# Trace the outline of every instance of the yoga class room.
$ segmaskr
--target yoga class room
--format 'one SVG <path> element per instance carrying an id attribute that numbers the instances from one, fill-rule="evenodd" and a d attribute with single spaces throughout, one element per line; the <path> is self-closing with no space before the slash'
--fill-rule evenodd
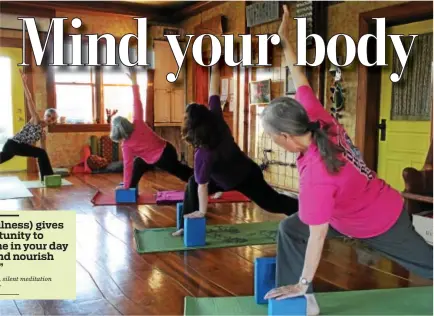
<path id="1" fill-rule="evenodd" d="M 257 315 L 268 316 L 287 315 L 433 315 L 433 1 L 188 1 L 166 0 L 82 1 L 0 1 L 0 276 L 0 315 Z"/>

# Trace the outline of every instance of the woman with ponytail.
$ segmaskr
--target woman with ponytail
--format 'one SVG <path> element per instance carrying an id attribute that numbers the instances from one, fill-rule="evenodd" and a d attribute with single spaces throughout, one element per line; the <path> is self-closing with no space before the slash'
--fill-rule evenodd
<path id="1" fill-rule="evenodd" d="M 302 68 L 297 65 L 296 56 L 289 42 L 289 13 L 285 5 L 283 19 L 279 32 L 287 64 L 290 69 L 297 91 L 295 100 L 284 97 L 275 99 L 262 112 L 262 121 L 265 131 L 270 134 L 274 142 L 290 152 L 298 153 L 297 164 L 299 172 L 299 211 L 281 222 L 278 230 L 276 275 L 278 287 L 266 294 L 265 299 L 282 299 L 296 296 L 305 295 L 307 300 L 307 315 L 319 315 L 319 307 L 313 294 L 312 282 L 319 263 L 326 237 L 347 237 L 356 239 L 415 273 L 428 279 L 432 279 L 433 259 L 433 249 L 414 229 L 399 192 L 393 189 L 366 166 L 359 152 L 354 146 L 341 125 L 325 110 L 316 97 L 310 86 Z"/>
<path id="2" fill-rule="evenodd" d="M 188 180 L 193 173 L 192 169 L 178 161 L 178 156 L 174 146 L 156 134 L 143 120 L 143 108 L 140 98 L 139 87 L 137 84 L 135 74 L 131 67 L 129 76 L 133 83 L 134 104 L 133 119 L 132 123 L 127 119 L 121 116 L 114 117 L 111 122 L 111 132 L 110 137 L 115 142 L 121 142 L 123 155 L 124 172 L 123 181 L 123 188 L 137 188 L 139 182 L 143 174 L 154 166 L 166 171 L 185 182 Z"/>

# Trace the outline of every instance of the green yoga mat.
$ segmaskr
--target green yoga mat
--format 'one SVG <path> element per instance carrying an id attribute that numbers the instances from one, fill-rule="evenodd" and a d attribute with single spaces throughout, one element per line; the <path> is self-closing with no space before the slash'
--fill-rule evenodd
<path id="1" fill-rule="evenodd" d="M 378 290 L 354 291 L 322 293 L 317 293 L 316 297 L 321 310 L 321 315 L 433 315 L 433 287 L 415 287 L 409 288 Z M 201 315 L 268 315 L 268 305 L 260 305 L 256 304 L 253 296 L 249 297 L 239 297 L 201 298 L 185 297 L 184 316 Z"/>
<path id="2" fill-rule="evenodd" d="M 45 184 L 42 181 L 38 180 L 33 180 L 35 181 L 22 181 L 22 182 L 27 189 L 40 188 L 45 188 Z M 69 181 L 64 179 L 61 179 L 61 186 L 70 186 L 73 184 Z"/>
<path id="3" fill-rule="evenodd" d="M 177 228 L 162 228 L 139 230 L 135 230 L 134 234 L 138 253 L 163 252 L 185 250 L 211 248 L 216 248 L 233 247 L 250 245 L 273 244 L 276 242 L 276 234 L 279 222 L 271 222 L 249 223 L 225 225 L 207 225 L 206 245 L 199 247 L 184 247 L 183 237 L 174 237 L 170 235 Z"/>

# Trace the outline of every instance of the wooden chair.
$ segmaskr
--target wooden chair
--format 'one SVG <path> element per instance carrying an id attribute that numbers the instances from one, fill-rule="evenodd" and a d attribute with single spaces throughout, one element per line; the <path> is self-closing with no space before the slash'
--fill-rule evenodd
<path id="1" fill-rule="evenodd" d="M 406 208 L 410 215 L 427 210 L 433 210 L 433 147 L 432 141 L 422 170 L 417 170 L 411 167 L 405 168 L 403 171 L 403 176 L 405 184 L 405 191 L 401 194 L 405 197 Z"/>

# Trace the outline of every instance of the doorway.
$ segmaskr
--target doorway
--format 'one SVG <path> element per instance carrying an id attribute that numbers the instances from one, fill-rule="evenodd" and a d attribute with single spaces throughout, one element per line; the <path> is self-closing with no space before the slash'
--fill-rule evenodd
<path id="1" fill-rule="evenodd" d="M 0 47 L 0 94 L 2 97 L 2 101 L 0 101 L 0 126 L 0 148 L 2 148 L 7 139 L 11 137 L 22 129 L 25 124 L 26 118 L 24 91 L 19 71 L 22 67 L 17 65 L 22 62 L 22 49 L 15 47 Z M 0 165 L 0 172 L 19 171 L 27 170 L 27 159 L 24 157 L 14 157 L 14 158 Z"/>
<path id="2" fill-rule="evenodd" d="M 380 106 L 380 101 L 382 78 L 382 67 L 367 67 L 359 62 L 358 69 L 357 96 L 356 115 L 356 128 L 355 143 L 363 155 L 366 165 L 374 171 L 378 171 L 379 145 L 379 139 L 381 130 Z M 386 20 L 386 27 L 390 27 L 428 20 L 432 20 L 433 12 L 433 7 L 431 2 L 419 1 L 402 3 L 381 8 L 359 14 L 359 38 L 366 34 L 376 34 L 376 30 L 375 19 L 383 16 Z M 375 40 L 370 43 L 368 40 L 368 60 L 374 60 L 376 52 Z M 421 157 L 426 157 L 426 153 Z"/>
<path id="3" fill-rule="evenodd" d="M 389 78 L 391 72 L 400 72 L 399 60 L 389 40 L 386 49 L 388 67 L 383 67 L 381 76 L 380 109 L 380 118 L 378 144 L 378 176 L 383 179 L 394 188 L 400 191 L 404 190 L 405 186 L 402 174 L 403 168 L 412 167 L 418 170 L 422 168 L 430 145 L 431 127 L 432 80 L 433 28 L 432 19 L 426 21 L 418 22 L 391 27 L 387 29 L 387 34 L 401 34 L 406 36 L 403 40 L 406 51 L 410 47 L 412 39 L 409 34 L 419 35 L 413 40 L 410 56 L 400 81 L 396 83 L 392 83 Z"/>

